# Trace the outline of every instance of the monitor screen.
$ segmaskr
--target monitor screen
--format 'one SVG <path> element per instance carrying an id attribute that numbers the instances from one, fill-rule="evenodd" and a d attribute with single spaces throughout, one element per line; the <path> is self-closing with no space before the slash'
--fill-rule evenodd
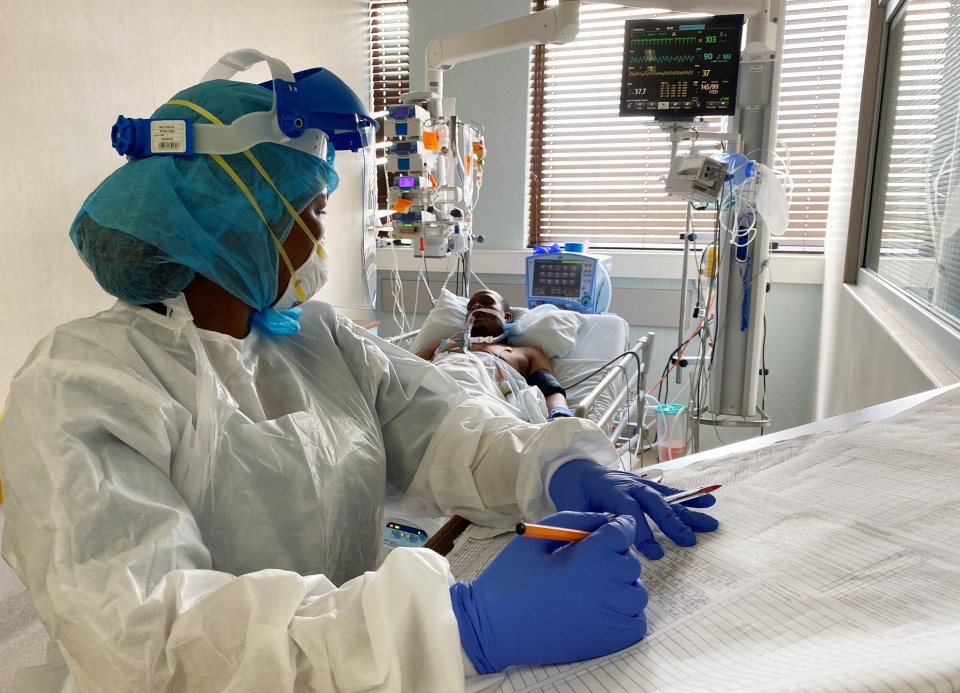
<path id="1" fill-rule="evenodd" d="M 534 261 L 532 288 L 531 295 L 539 297 L 547 297 L 579 299 L 583 264 L 583 260 L 577 259 L 561 259 L 539 258 Z"/>
<path id="2" fill-rule="evenodd" d="M 621 89 L 620 116 L 651 116 L 666 120 L 680 120 L 709 115 L 731 115 L 735 114 L 744 15 L 717 15 L 712 18 L 626 20 Z"/>

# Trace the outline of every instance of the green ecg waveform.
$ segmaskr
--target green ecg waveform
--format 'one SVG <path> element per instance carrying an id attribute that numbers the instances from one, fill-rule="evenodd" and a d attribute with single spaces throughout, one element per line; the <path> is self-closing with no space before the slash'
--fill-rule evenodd
<path id="1" fill-rule="evenodd" d="M 679 76 L 692 77 L 695 75 L 695 71 L 691 70 L 662 70 L 664 71 L 648 72 L 643 72 L 633 73 L 636 75 L 646 75 L 659 77 L 674 76 Z"/>
<path id="2" fill-rule="evenodd" d="M 650 37 L 646 38 L 639 38 L 631 39 L 630 43 L 633 46 L 658 45 L 675 45 L 697 43 L 697 37 L 661 37 L 663 38 Z"/>
<path id="3" fill-rule="evenodd" d="M 685 62 L 696 62 L 699 58 L 695 55 L 679 55 L 675 56 L 653 56 L 649 57 L 645 56 L 630 56 L 630 64 L 646 63 Z"/>

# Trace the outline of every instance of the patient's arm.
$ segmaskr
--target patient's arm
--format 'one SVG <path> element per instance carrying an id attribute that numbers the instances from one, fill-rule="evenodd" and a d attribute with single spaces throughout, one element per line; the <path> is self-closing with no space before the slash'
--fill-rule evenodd
<path id="1" fill-rule="evenodd" d="M 525 347 L 523 351 L 528 360 L 528 367 L 524 375 L 529 384 L 537 386 L 544 394 L 548 411 L 561 407 L 568 408 L 565 392 L 556 380 L 549 360 L 543 352 L 534 347 Z"/>
<path id="2" fill-rule="evenodd" d="M 569 408 L 565 395 L 558 393 L 545 397 L 548 413 L 557 407 Z"/>

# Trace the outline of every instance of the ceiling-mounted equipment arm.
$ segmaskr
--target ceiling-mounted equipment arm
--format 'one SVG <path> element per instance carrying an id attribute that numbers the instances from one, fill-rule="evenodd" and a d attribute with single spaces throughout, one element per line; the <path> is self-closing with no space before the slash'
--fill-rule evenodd
<path id="1" fill-rule="evenodd" d="M 427 70 L 447 70 L 460 62 L 494 55 L 514 49 L 549 43 L 567 43 L 575 38 L 579 27 L 579 0 L 565 0 L 556 6 L 513 19 L 432 41 L 427 46 L 425 56 Z"/>
<path id="2" fill-rule="evenodd" d="M 513 19 L 432 41 L 427 45 L 425 53 L 425 90 L 430 94 L 429 109 L 433 116 L 440 116 L 442 111 L 443 72 L 460 62 L 499 54 L 521 48 L 550 43 L 567 43 L 575 38 L 579 29 L 579 0 L 564 0 L 556 6 Z"/>
<path id="3" fill-rule="evenodd" d="M 431 115 L 441 116 L 443 90 L 442 73 L 460 62 L 495 55 L 516 49 L 545 44 L 565 44 L 575 39 L 578 32 L 581 0 L 562 0 L 555 6 L 510 20 L 431 41 L 425 50 L 425 91 L 432 96 L 429 100 Z M 770 0 L 651 0 L 619 0 L 617 4 L 627 7 L 710 14 L 744 14 L 747 20 L 747 43 L 761 43 L 771 49 L 770 36 L 776 36 L 775 25 L 779 18 L 771 17 Z M 606 0 L 583 0 L 589 2 L 600 2 Z"/>

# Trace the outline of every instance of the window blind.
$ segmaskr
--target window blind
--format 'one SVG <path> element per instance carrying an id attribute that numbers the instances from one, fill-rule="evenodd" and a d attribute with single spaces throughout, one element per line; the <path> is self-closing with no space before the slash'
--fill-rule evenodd
<path id="1" fill-rule="evenodd" d="M 892 19 L 888 36 L 872 198 L 868 224 L 865 266 L 912 296 L 946 321 L 960 327 L 960 167 L 956 154 L 960 140 L 960 0 L 908 0 Z"/>
<path id="2" fill-rule="evenodd" d="M 379 142 L 383 142 L 383 116 L 388 106 L 400 104 L 400 95 L 409 92 L 409 17 L 407 0 L 369 0 L 371 86 L 373 93 L 373 115 L 382 124 L 377 136 Z M 387 185 L 384 166 L 378 166 L 378 207 L 385 210 L 387 206 Z"/>
<path id="3" fill-rule="evenodd" d="M 619 117 L 619 102 L 625 20 L 652 16 L 654 11 L 584 3 L 581 7 L 581 27 L 577 39 L 568 45 L 539 47 L 532 51 L 531 83 L 529 241 L 543 244 L 588 238 L 593 248 L 680 248 L 686 219 L 686 203 L 664 194 L 662 178 L 669 171 L 670 139 L 650 117 Z M 843 43 L 846 30 L 846 5 L 820 0 L 789 0 L 786 18 L 782 89 L 778 125 L 782 167 L 788 164 L 793 183 L 789 226 L 786 235 L 779 237 L 781 251 L 822 252 L 826 220 L 832 152 L 836 128 Z M 713 229 L 714 211 L 694 211 L 694 230 L 706 233 Z M 716 117 L 706 118 L 703 130 L 720 131 L 726 120 Z M 533 10 L 555 4 L 555 0 L 535 0 Z"/>

